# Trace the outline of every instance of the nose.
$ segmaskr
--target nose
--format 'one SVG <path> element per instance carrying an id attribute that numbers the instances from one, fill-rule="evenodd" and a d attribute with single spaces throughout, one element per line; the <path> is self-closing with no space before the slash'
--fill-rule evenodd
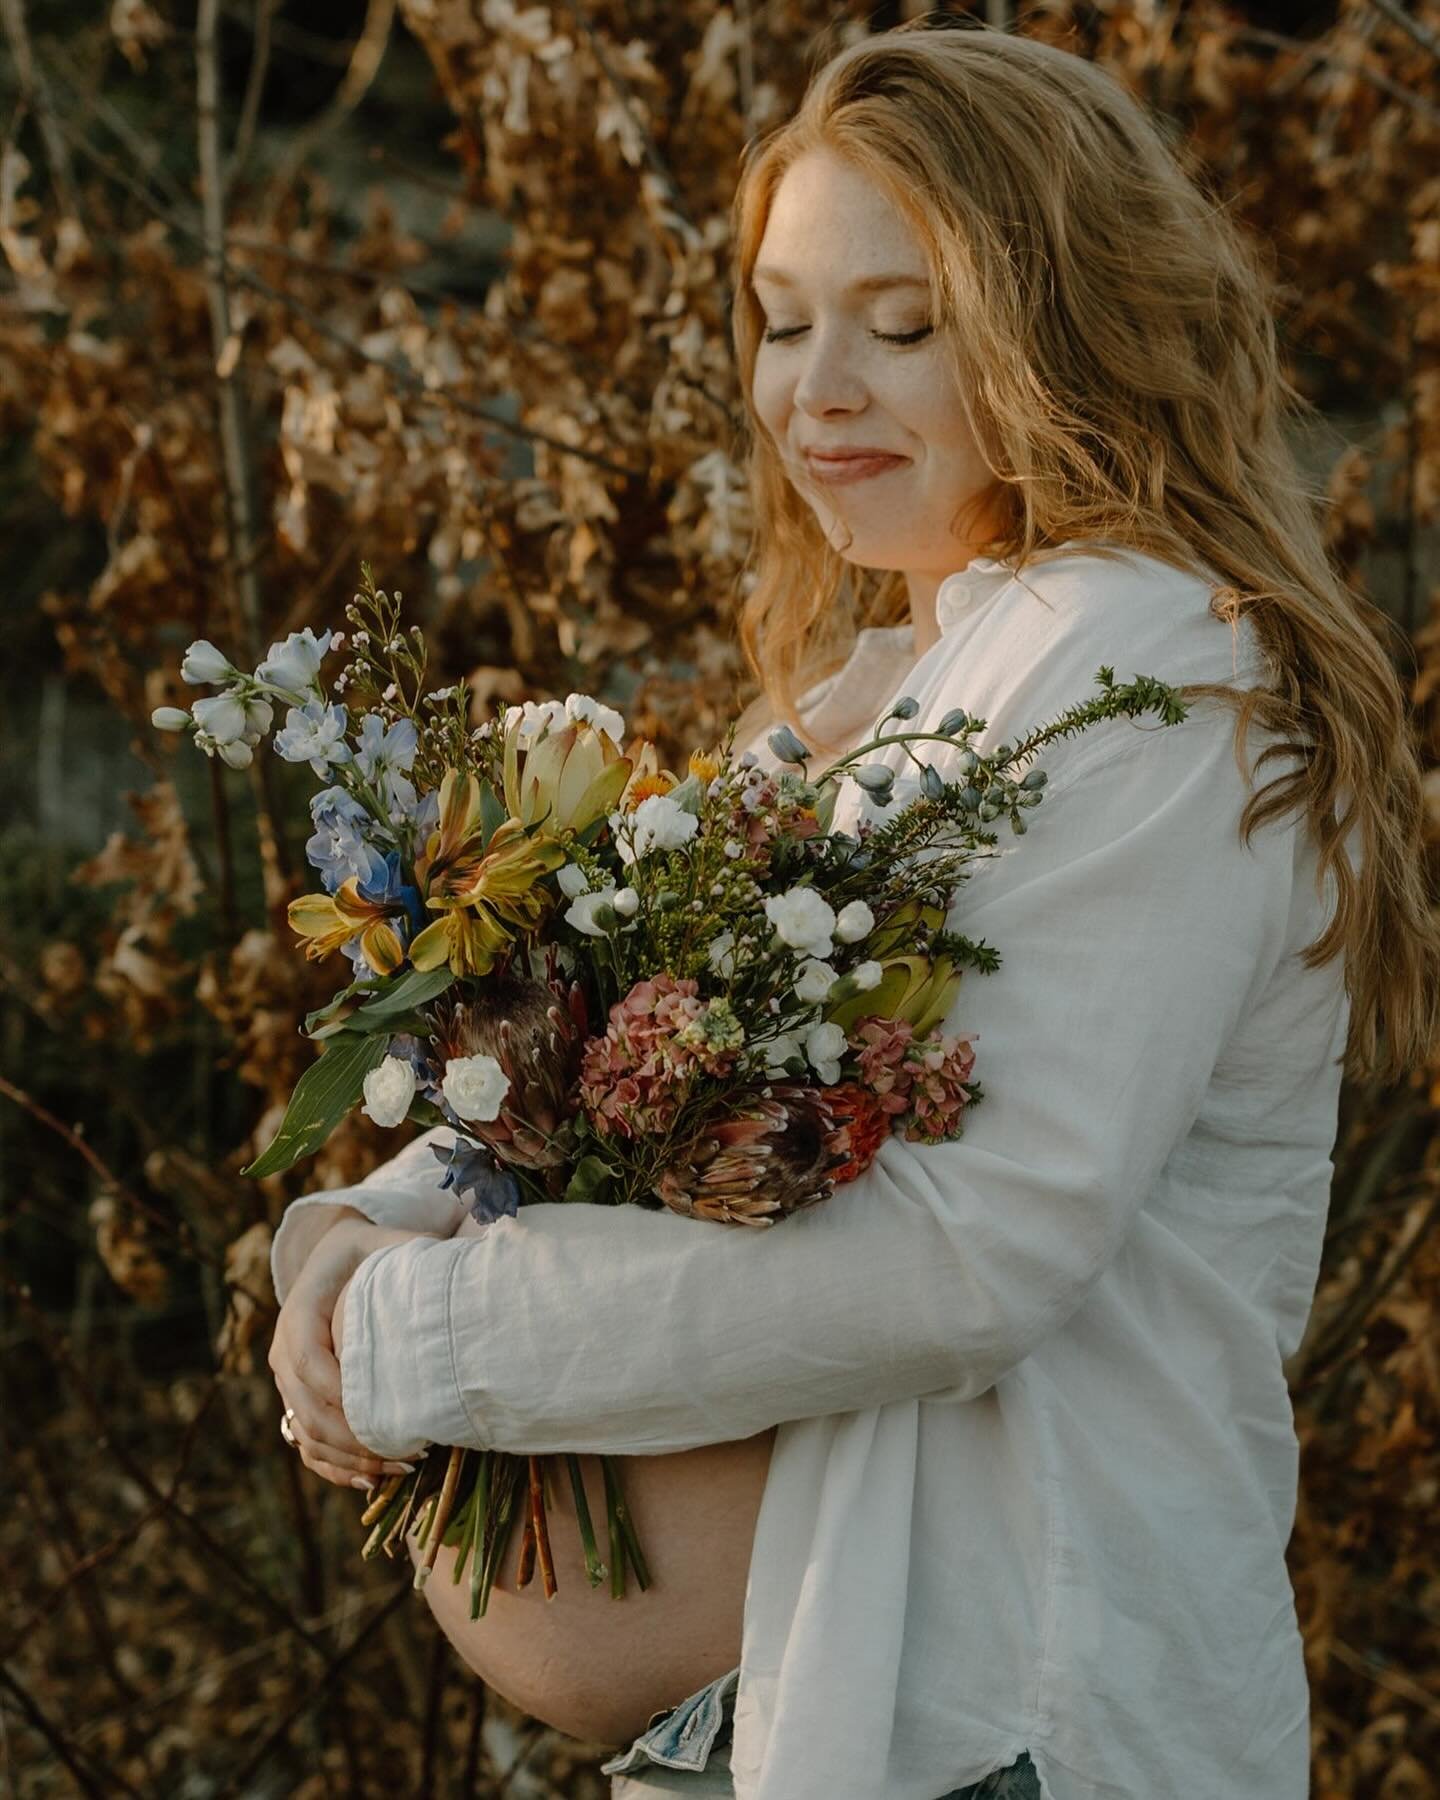
<path id="1" fill-rule="evenodd" d="M 853 357 L 840 332 L 823 332 L 813 327 L 803 345 L 797 348 L 801 364 L 794 391 L 794 404 L 799 410 L 818 418 L 859 411 L 866 402 L 866 391 Z"/>

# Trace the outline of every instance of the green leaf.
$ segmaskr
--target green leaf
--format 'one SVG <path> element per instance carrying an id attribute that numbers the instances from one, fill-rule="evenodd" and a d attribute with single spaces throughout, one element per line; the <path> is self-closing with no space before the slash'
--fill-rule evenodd
<path id="1" fill-rule="evenodd" d="M 487 847 L 495 831 L 508 815 L 490 782 L 480 780 L 479 786 L 482 834 L 482 848 Z"/>
<path id="2" fill-rule="evenodd" d="M 388 1036 L 339 1033 L 298 1081 L 274 1139 L 257 1160 L 240 1172 L 258 1178 L 284 1172 L 303 1156 L 315 1153 L 362 1094 L 365 1077 L 386 1058 Z"/>
<path id="3" fill-rule="evenodd" d="M 389 984 L 382 993 L 362 1007 L 347 1023 L 350 1030 L 367 1033 L 383 1030 L 388 1033 L 395 1029 L 397 1021 L 446 990 L 457 978 L 447 964 L 432 970 L 424 971 L 409 969 Z"/>
<path id="4" fill-rule="evenodd" d="M 352 982 L 337 994 L 326 1005 L 307 1014 L 304 1020 L 304 1032 L 315 1039 L 331 1035 L 334 1030 L 341 1029 L 367 996 L 384 991 L 382 985 L 375 978 L 367 977 Z M 318 1031 L 313 1027 L 322 1023 L 330 1024 L 327 1031 Z"/>
<path id="5" fill-rule="evenodd" d="M 563 1195 L 563 1200 L 567 1202 L 594 1202 L 617 1172 L 599 1156 L 588 1155 L 581 1158 L 571 1176 Z"/>

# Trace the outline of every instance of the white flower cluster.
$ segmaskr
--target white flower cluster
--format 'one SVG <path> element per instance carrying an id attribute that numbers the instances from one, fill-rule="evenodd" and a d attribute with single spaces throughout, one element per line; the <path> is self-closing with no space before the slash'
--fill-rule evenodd
<path id="1" fill-rule="evenodd" d="M 518 745 L 527 748 L 551 728 L 559 730 L 571 723 L 582 723 L 608 736 L 618 745 L 623 741 L 624 719 L 618 711 L 597 701 L 592 696 L 572 692 L 564 702 L 553 700 L 540 702 L 530 701 L 507 707 L 503 717 L 504 730 L 516 729 Z"/>
<path id="2" fill-rule="evenodd" d="M 669 850 L 681 847 L 695 835 L 700 821 L 668 795 L 656 794 L 648 797 L 631 813 L 615 812 L 610 815 L 609 824 L 622 862 L 628 865 L 653 849 Z"/>
<path id="3" fill-rule="evenodd" d="M 785 1063 L 792 1058 L 808 1060 L 822 1084 L 831 1085 L 840 1079 L 841 1063 L 847 1044 L 846 1033 L 837 1023 L 823 1022 L 811 1026 L 802 1038 L 794 1033 L 781 1034 L 765 1044 L 767 1064 L 772 1075 L 783 1072 Z"/>
<path id="4" fill-rule="evenodd" d="M 495 1120 L 510 1084 L 496 1058 L 483 1054 L 448 1059 L 440 1088 L 445 1100 L 458 1117 L 479 1122 Z"/>

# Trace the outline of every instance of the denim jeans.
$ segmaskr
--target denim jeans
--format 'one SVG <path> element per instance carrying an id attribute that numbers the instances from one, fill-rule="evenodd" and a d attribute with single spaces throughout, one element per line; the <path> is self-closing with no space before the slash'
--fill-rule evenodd
<path id="1" fill-rule="evenodd" d="M 729 1752 L 739 1674 L 738 1666 L 666 1712 L 654 1715 L 646 1729 L 628 1748 L 601 1764 L 601 1773 L 612 1775 L 611 1800 L 733 1800 Z M 938 1800 L 1040 1800 L 1038 1776 L 1027 1752 L 1014 1763 L 987 1775 L 980 1782 L 948 1791 Z"/>

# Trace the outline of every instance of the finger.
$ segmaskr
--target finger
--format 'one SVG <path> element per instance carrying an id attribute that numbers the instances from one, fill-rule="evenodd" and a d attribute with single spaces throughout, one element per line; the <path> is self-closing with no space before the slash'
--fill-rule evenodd
<path id="1" fill-rule="evenodd" d="M 384 1460 L 355 1440 L 342 1413 L 326 1407 L 323 1401 L 306 1383 L 287 1370 L 283 1376 L 277 1369 L 277 1384 L 290 1416 L 290 1426 L 300 1448 L 335 1466 L 344 1467 L 352 1473 L 379 1474 Z"/>
<path id="2" fill-rule="evenodd" d="M 355 1486 L 371 1494 L 378 1485 L 378 1480 L 372 1476 L 358 1474 L 351 1470 L 327 1461 L 322 1457 L 302 1449 L 301 1456 L 306 1467 L 323 1479 L 335 1485 L 347 1488 Z"/>
<path id="3" fill-rule="evenodd" d="M 312 1434 L 317 1440 L 349 1459 L 378 1462 L 379 1458 L 355 1437 L 343 1409 L 340 1370 L 327 1337 L 316 1331 L 303 1338 L 296 1351 L 293 1372 L 296 1382 L 312 1397 L 308 1421 Z"/>

